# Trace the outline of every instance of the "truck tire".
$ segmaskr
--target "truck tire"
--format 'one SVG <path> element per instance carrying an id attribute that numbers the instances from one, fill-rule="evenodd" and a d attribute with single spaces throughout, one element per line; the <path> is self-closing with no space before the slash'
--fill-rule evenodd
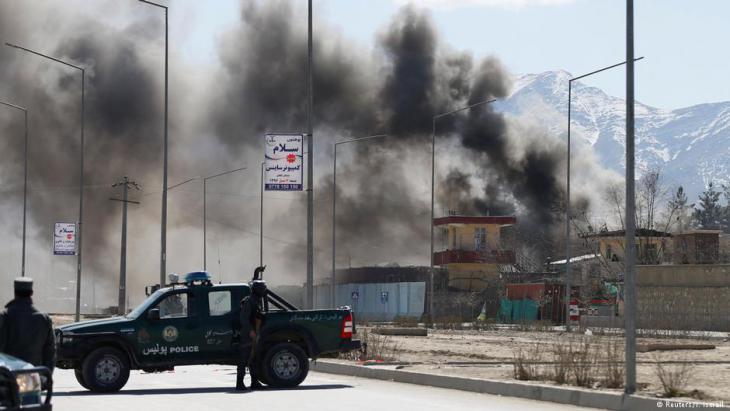
<path id="1" fill-rule="evenodd" d="M 298 346 L 291 343 L 279 343 L 268 349 L 264 357 L 264 361 L 262 366 L 267 385 L 276 388 L 289 388 L 298 386 L 306 377 L 308 373 L 309 365 L 307 357 L 304 351 Z"/>
<path id="2" fill-rule="evenodd" d="M 88 385 L 85 381 L 83 377 L 83 373 L 81 369 L 77 367 L 74 371 L 75 376 L 79 384 L 84 388 L 88 390 L 90 389 Z"/>
<path id="3" fill-rule="evenodd" d="M 103 347 L 95 350 L 86 356 L 83 362 L 82 369 L 82 376 L 88 387 L 88 389 L 94 392 L 114 392 L 120 390 L 126 383 L 129 377 L 130 371 L 129 360 L 126 355 L 117 349 L 109 347 Z"/>

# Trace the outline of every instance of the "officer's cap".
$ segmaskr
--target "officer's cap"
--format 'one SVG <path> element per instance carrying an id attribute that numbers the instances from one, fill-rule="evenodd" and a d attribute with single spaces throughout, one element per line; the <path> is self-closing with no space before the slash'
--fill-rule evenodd
<path id="1" fill-rule="evenodd" d="M 33 289 L 33 282 L 32 278 L 24 277 L 19 277 L 14 280 L 14 290 L 17 291 L 32 291 Z"/>

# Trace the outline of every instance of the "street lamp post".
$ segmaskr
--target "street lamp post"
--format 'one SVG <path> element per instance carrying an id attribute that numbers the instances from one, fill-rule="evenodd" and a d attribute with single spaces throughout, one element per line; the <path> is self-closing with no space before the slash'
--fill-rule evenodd
<path id="1" fill-rule="evenodd" d="M 435 147 L 436 125 L 437 120 L 443 117 L 449 116 L 461 111 L 470 109 L 482 105 L 488 104 L 497 101 L 496 99 L 489 99 L 450 111 L 433 116 L 432 129 L 432 158 L 431 181 L 431 201 L 430 224 L 430 282 L 429 315 L 433 322 L 434 306 L 434 223 L 435 175 Z"/>
<path id="2" fill-rule="evenodd" d="M 168 162 L 168 42 L 169 38 L 168 21 L 168 7 L 160 4 L 145 0 L 138 0 L 141 2 L 163 9 L 165 16 L 165 73 L 164 86 L 165 90 L 164 107 L 164 130 L 163 169 L 161 225 L 160 277 L 160 286 L 164 286 L 166 274 L 166 236 L 167 214 L 167 200 Z"/>
<path id="3" fill-rule="evenodd" d="M 333 181 L 332 204 L 332 262 L 331 285 L 331 296 L 332 306 L 336 305 L 335 295 L 336 297 L 336 288 L 335 284 L 336 274 L 335 270 L 336 248 L 336 232 L 335 228 L 336 218 L 336 193 L 337 149 L 339 145 L 379 138 L 387 137 L 387 134 L 377 134 L 379 135 L 374 135 L 347 140 L 334 143 Z"/>
<path id="4" fill-rule="evenodd" d="M 625 177 L 626 225 L 625 229 L 626 257 L 626 269 L 624 282 L 626 302 L 625 309 L 625 359 L 626 369 L 625 394 L 633 394 L 636 390 L 636 318 L 637 306 L 636 281 L 635 214 L 635 110 L 634 45 L 634 0 L 627 0 L 627 14 L 626 25 L 627 29 L 626 42 L 626 59 L 627 63 L 626 78 L 626 164 Z"/>
<path id="5" fill-rule="evenodd" d="M 79 210 L 77 237 L 77 268 L 75 314 L 75 321 L 80 321 L 80 294 L 82 266 L 82 257 L 83 203 L 84 181 L 84 148 L 85 108 L 85 68 L 64 61 L 23 47 L 5 42 L 7 46 L 15 48 L 47 59 L 81 71 L 81 114 L 80 118 L 81 122 L 80 153 Z"/>
<path id="6" fill-rule="evenodd" d="M 571 290 L 570 265 L 571 260 L 570 225 L 570 200 L 571 150 L 571 115 L 572 93 L 572 86 L 573 82 L 598 73 L 624 65 L 627 62 L 625 61 L 609 66 L 572 78 L 568 80 L 568 122 L 567 143 L 566 198 L 566 212 L 565 216 L 566 222 L 565 230 L 566 236 L 566 260 L 565 269 L 566 275 L 565 314 L 566 330 L 570 332 L 570 304 L 572 296 Z M 643 59 L 643 57 L 639 57 L 633 61 L 637 61 Z"/>
<path id="7" fill-rule="evenodd" d="M 23 212 L 22 245 L 21 277 L 25 277 L 26 253 L 26 225 L 27 203 L 27 184 L 28 162 L 28 116 L 27 109 L 23 107 L 7 102 L 0 101 L 0 104 L 23 111 L 24 115 L 24 125 L 25 129 L 24 134 L 24 177 L 23 200 Z"/>
<path id="8" fill-rule="evenodd" d="M 261 163 L 261 173 L 260 196 L 260 262 L 259 267 L 263 266 L 263 208 L 264 202 L 263 198 L 264 194 L 264 175 L 265 161 Z"/>
<path id="9" fill-rule="evenodd" d="M 203 269 L 207 271 L 207 181 L 213 178 L 229 174 L 246 169 L 245 167 L 235 169 L 223 172 L 203 178 L 203 244 L 203 249 L 204 265 Z"/>

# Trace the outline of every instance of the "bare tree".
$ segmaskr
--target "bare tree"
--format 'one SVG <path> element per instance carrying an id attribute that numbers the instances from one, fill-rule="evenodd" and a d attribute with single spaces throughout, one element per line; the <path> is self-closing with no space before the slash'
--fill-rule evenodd
<path id="1" fill-rule="evenodd" d="M 637 228 L 643 228 L 651 230 L 655 229 L 655 222 L 656 212 L 659 204 L 666 199 L 667 194 L 667 190 L 662 181 L 661 170 L 657 168 L 653 168 L 646 171 L 639 180 L 637 195 L 638 193 L 636 212 Z"/>
<path id="2" fill-rule="evenodd" d="M 610 183 L 606 188 L 604 195 L 606 200 L 607 200 L 620 223 L 620 229 L 625 229 L 624 220 L 625 194 L 624 183 Z"/>

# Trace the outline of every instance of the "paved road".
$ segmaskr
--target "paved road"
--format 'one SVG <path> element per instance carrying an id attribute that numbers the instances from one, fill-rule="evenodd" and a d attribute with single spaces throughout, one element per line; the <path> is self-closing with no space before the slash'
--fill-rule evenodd
<path id="1" fill-rule="evenodd" d="M 92 394 L 80 387 L 71 370 L 56 370 L 54 374 L 55 383 L 53 403 L 55 411 L 140 411 L 149 410 L 160 411 L 255 410 L 320 411 L 335 410 L 380 411 L 395 410 L 399 411 L 456 410 L 584 410 L 588 409 L 557 404 L 419 386 L 415 385 L 317 373 L 311 373 L 299 388 L 288 390 L 268 390 L 245 393 L 237 393 L 231 389 L 235 379 L 235 368 L 224 366 L 192 366 L 180 367 L 173 372 L 149 375 L 134 370 L 124 390 L 114 394 Z"/>

